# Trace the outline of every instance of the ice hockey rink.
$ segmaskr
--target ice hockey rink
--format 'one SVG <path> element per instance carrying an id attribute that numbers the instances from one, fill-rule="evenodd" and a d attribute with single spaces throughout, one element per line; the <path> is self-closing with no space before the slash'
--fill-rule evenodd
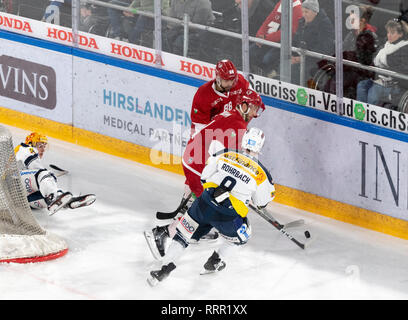
<path id="1" fill-rule="evenodd" d="M 146 281 L 150 270 L 156 269 L 160 264 L 152 258 L 142 232 L 164 222 L 155 219 L 155 211 L 173 210 L 178 204 L 183 191 L 184 180 L 181 176 L 55 139 L 49 137 L 49 148 L 43 160 L 45 164 L 53 164 L 70 171 L 68 175 L 59 178 L 60 187 L 75 194 L 96 193 L 97 199 L 93 206 L 72 210 L 62 210 L 49 217 L 46 211 L 34 211 L 35 216 L 42 227 L 64 238 L 69 246 L 68 254 L 56 260 L 32 264 L 0 264 L 0 300 L 44 299 L 61 300 L 190 300 L 304 300 L 383 299 L 408 300 L 408 241 L 274 203 L 268 207 L 275 218 L 282 223 L 300 219 L 305 219 L 305 226 L 288 230 L 299 240 L 305 241 L 304 231 L 309 230 L 314 240 L 306 250 L 302 250 L 255 213 L 249 214 L 253 232 L 251 240 L 236 255 L 228 260 L 226 269 L 219 273 L 210 275 L 199 275 L 201 268 L 219 242 L 190 245 L 172 275 L 153 289 Z M 29 132 L 21 129 L 5 126 L 12 132 L 14 145 L 21 142 Z"/>

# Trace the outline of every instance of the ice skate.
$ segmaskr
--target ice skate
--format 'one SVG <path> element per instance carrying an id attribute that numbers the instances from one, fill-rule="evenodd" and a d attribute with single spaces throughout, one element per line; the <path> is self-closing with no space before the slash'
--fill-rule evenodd
<path id="1" fill-rule="evenodd" d="M 158 226 L 154 228 L 153 227 L 152 231 L 145 231 L 144 234 L 146 240 L 150 250 L 153 256 L 156 260 L 160 260 L 165 254 L 166 246 L 168 242 L 169 238 L 168 232 L 166 226 Z"/>
<path id="2" fill-rule="evenodd" d="M 155 286 L 169 276 L 169 275 L 176 267 L 176 265 L 172 262 L 167 265 L 163 265 L 161 269 L 159 270 L 152 271 L 150 272 L 151 278 L 148 278 L 147 281 L 151 287 Z"/>
<path id="3" fill-rule="evenodd" d="M 204 265 L 204 267 L 200 274 L 202 275 L 207 274 L 209 274 L 221 271 L 226 267 L 226 263 L 220 259 L 220 258 L 217 252 L 215 250 L 213 253 Z"/>
<path id="4" fill-rule="evenodd" d="M 64 206 L 71 209 L 81 208 L 80 207 L 88 206 L 92 204 L 96 201 L 96 196 L 93 194 L 86 194 L 88 195 L 84 195 L 76 197 L 72 197 L 70 201 Z"/>
<path id="5" fill-rule="evenodd" d="M 66 193 L 61 193 L 57 196 L 55 200 L 54 199 L 55 195 L 53 194 L 49 195 L 46 199 L 46 202 L 48 205 L 49 214 L 50 216 L 54 214 L 68 203 L 70 202 L 73 196 L 71 192 L 64 192 Z"/>

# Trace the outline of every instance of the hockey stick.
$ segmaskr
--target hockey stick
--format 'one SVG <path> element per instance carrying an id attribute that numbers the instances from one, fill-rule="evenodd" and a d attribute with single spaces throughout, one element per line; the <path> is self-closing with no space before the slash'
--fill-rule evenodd
<path id="1" fill-rule="evenodd" d="M 49 167 L 55 170 L 56 172 L 57 170 L 56 176 L 59 177 L 61 176 L 69 173 L 70 172 L 57 166 L 52 164 L 50 164 Z"/>
<path id="2" fill-rule="evenodd" d="M 191 193 L 185 198 L 183 198 L 181 202 L 175 211 L 171 212 L 156 212 L 156 218 L 162 220 L 171 219 L 177 216 L 177 215 L 182 208 L 186 205 L 190 198 L 191 198 L 192 194 Z"/>
<path id="3" fill-rule="evenodd" d="M 271 224 L 283 234 L 287 237 L 302 249 L 306 249 L 306 248 L 309 243 L 309 241 L 303 243 L 294 238 L 293 236 L 286 232 L 285 227 L 286 226 L 281 224 L 271 216 L 267 214 L 264 211 L 257 208 L 253 205 L 249 203 L 249 207 L 255 212 Z"/>

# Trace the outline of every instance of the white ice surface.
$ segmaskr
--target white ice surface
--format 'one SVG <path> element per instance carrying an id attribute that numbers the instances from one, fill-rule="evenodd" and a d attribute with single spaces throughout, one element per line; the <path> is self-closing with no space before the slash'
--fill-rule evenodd
<path id="1" fill-rule="evenodd" d="M 64 238 L 70 247 L 67 255 L 57 260 L 34 264 L 0 264 L 0 299 L 121 299 L 152 300 L 173 299 L 177 300 L 234 299 L 408 299 L 408 241 L 337 221 L 314 214 L 273 203 L 269 207 L 275 218 L 283 223 L 298 219 L 305 219 L 306 227 L 289 231 L 298 239 L 304 241 L 303 231 L 308 229 L 315 240 L 307 250 L 302 250 L 257 215 L 249 213 L 253 231 L 253 238 L 238 254 L 227 261 L 227 268 L 218 274 L 199 276 L 203 264 L 218 244 L 208 244 L 190 245 L 176 269 L 167 280 L 153 289 L 145 282 L 150 270 L 158 268 L 159 263 L 153 259 L 145 241 L 142 231 L 164 223 L 155 219 L 155 211 L 160 210 L 172 210 L 177 206 L 182 193 L 184 180 L 181 176 L 51 138 L 50 147 L 43 161 L 69 170 L 70 174 L 59 179 L 59 186 L 76 194 L 95 193 L 98 199 L 92 206 L 75 210 L 63 210 L 50 217 L 46 211 L 36 211 L 35 216 L 44 228 Z M 12 132 L 14 144 L 20 143 L 29 132 L 6 125 Z"/>

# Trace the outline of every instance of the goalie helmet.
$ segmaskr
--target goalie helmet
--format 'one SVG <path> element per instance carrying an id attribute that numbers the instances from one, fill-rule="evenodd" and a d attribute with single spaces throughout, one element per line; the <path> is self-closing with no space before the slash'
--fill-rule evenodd
<path id="1" fill-rule="evenodd" d="M 230 60 L 226 59 L 225 59 L 218 62 L 215 69 L 216 77 L 217 84 L 221 87 L 221 80 L 225 80 L 229 81 L 233 80 L 233 83 L 231 87 L 233 87 L 236 83 L 238 79 L 238 75 L 237 70 L 235 66 Z"/>
<path id="2" fill-rule="evenodd" d="M 32 133 L 26 137 L 25 142 L 25 144 L 29 144 L 33 146 L 34 148 L 38 143 L 42 143 L 47 144 L 48 142 L 48 140 L 46 136 L 36 132 L 34 132 Z"/>
<path id="3" fill-rule="evenodd" d="M 239 98 L 238 103 L 239 108 L 241 108 L 241 112 L 245 113 L 244 114 L 248 113 L 248 109 L 247 112 L 243 112 L 241 107 L 243 103 L 246 103 L 249 107 L 254 108 L 256 108 L 256 114 L 255 118 L 260 116 L 261 113 L 265 110 L 265 106 L 259 94 L 253 90 L 249 89 L 247 89 L 243 95 Z"/>
<path id="4" fill-rule="evenodd" d="M 241 148 L 244 150 L 249 150 L 255 153 L 260 153 L 265 141 L 265 136 L 262 130 L 258 128 L 253 127 L 246 131 L 246 132 L 243 136 L 241 144 Z"/>

